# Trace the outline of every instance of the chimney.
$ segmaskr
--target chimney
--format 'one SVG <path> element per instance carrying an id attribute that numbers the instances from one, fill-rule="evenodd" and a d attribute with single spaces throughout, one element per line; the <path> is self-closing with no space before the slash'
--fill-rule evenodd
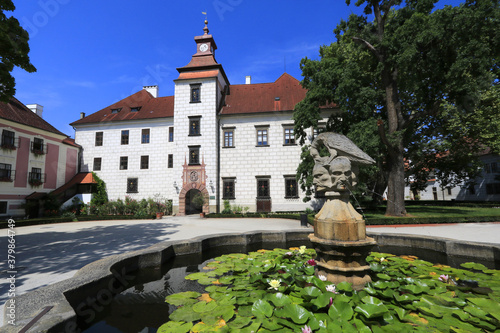
<path id="1" fill-rule="evenodd" d="M 83 119 L 85 116 L 85 112 L 80 112 L 80 119 Z"/>
<path id="2" fill-rule="evenodd" d="M 26 107 L 36 114 L 42 118 L 43 108 L 44 107 L 38 104 L 27 104 Z"/>
<path id="3" fill-rule="evenodd" d="M 246 77 L 245 80 L 246 78 L 245 84 L 251 84 L 251 76 L 246 76 Z"/>
<path id="4" fill-rule="evenodd" d="M 143 89 L 149 92 L 155 98 L 159 97 L 158 96 L 159 89 L 158 85 L 154 85 L 152 86 L 144 86 Z"/>

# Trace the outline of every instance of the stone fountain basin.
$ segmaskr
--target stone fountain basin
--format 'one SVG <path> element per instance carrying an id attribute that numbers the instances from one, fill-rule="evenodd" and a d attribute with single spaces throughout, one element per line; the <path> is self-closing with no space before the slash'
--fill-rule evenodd
<path id="1" fill-rule="evenodd" d="M 16 297 L 16 326 L 6 325 L 1 328 L 1 332 L 19 332 L 23 327 L 30 326 L 28 332 L 81 332 L 77 323 L 90 322 L 96 315 L 95 311 L 102 311 L 104 305 L 110 302 L 112 297 L 131 286 L 131 274 L 141 269 L 158 267 L 179 256 L 196 254 L 200 256 L 213 250 L 228 247 L 228 252 L 234 252 L 235 246 L 243 251 L 256 246 L 288 247 L 302 244 L 309 247 L 311 244 L 308 238 L 310 231 L 302 229 L 274 232 L 266 231 L 258 231 L 234 234 L 223 234 L 199 237 L 187 240 L 162 242 L 145 249 L 108 257 L 84 266 L 71 278 Z M 482 263 L 493 269 L 500 269 L 500 245 L 496 244 L 468 242 L 444 238 L 398 234 L 386 235 L 367 233 L 367 235 L 374 238 L 377 244 L 373 251 L 393 253 L 397 255 L 402 254 L 424 255 L 422 259 L 454 266 L 464 262 L 471 261 Z M 4 322 L 8 322 L 7 307 L 5 307 Z"/>

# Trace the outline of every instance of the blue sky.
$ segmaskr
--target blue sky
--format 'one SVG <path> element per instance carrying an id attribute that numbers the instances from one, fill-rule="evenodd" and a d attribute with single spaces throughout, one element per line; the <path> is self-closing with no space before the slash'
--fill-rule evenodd
<path id="1" fill-rule="evenodd" d="M 78 119 L 81 112 L 91 114 L 141 89 L 145 85 L 159 85 L 160 96 L 171 96 L 175 90 L 173 81 L 178 75 L 176 68 L 186 65 L 196 51 L 194 36 L 202 35 L 205 17 L 202 12 L 207 12 L 210 32 L 217 43 L 216 60 L 223 66 L 231 84 L 243 84 L 247 75 L 251 75 L 253 83 L 273 82 L 285 71 L 301 81 L 300 60 L 305 57 L 317 59 L 319 46 L 334 42 L 333 30 L 342 18 L 347 19 L 351 12 L 360 13 L 360 9 L 353 5 L 347 6 L 343 0 L 276 1 L 248 0 L 202 0 L 180 1 L 153 0 L 141 1 L 106 0 L 14 0 L 16 9 L 12 14 L 30 34 L 30 60 L 37 69 L 37 73 L 28 73 L 16 68 L 13 73 L 16 80 L 16 97 L 24 104 L 38 103 L 44 106 L 44 119 L 64 133 L 74 138 L 74 129 L 68 124 Z M 439 1 L 440 6 L 447 4 L 458 5 L 459 0 Z"/>

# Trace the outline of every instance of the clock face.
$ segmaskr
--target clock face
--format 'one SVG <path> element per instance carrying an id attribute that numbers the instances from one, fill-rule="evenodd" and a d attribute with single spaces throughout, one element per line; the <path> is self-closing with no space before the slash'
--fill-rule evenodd
<path id="1" fill-rule="evenodd" d="M 201 52 L 204 52 L 208 50 L 208 45 L 206 44 L 201 44 L 199 48 Z"/>

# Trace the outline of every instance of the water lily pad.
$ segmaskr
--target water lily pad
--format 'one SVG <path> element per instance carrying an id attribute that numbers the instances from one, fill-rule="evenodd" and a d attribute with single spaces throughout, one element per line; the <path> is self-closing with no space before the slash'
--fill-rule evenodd
<path id="1" fill-rule="evenodd" d="M 357 306 L 354 310 L 355 311 L 362 314 L 363 315 L 367 318 L 369 319 L 382 316 L 389 311 L 387 307 L 385 305 L 381 304 L 362 304 Z"/>
<path id="2" fill-rule="evenodd" d="M 177 321 L 191 322 L 196 321 L 201 319 L 201 314 L 192 310 L 192 307 L 188 306 L 185 306 L 178 308 L 170 314 L 170 320 Z"/>
<path id="3" fill-rule="evenodd" d="M 252 307 L 252 313 L 257 317 L 271 317 L 273 313 L 273 308 L 267 301 L 263 300 L 257 300 Z"/>
<path id="4" fill-rule="evenodd" d="M 187 291 L 188 292 L 183 292 L 175 294 L 170 295 L 166 297 L 166 302 L 173 305 L 178 306 L 190 304 L 193 304 L 197 302 L 196 298 L 200 297 L 202 295 L 201 294 L 197 292 Z"/>
<path id="5" fill-rule="evenodd" d="M 188 323 L 184 322 L 170 321 L 166 323 L 159 327 L 157 333 L 186 333 L 190 331 L 193 326 L 194 325 L 190 322 Z"/>
<path id="6" fill-rule="evenodd" d="M 240 317 L 236 317 L 235 319 L 228 323 L 228 326 L 231 328 L 235 329 L 242 328 L 248 325 L 252 322 L 252 319 L 249 317 L 244 317 L 238 316 Z"/>
<path id="7" fill-rule="evenodd" d="M 297 304 L 288 304 L 282 309 L 277 309 L 275 312 L 276 316 L 283 318 L 288 318 L 292 319 L 293 322 L 297 324 L 302 324 L 306 323 L 311 314 L 303 307 Z"/>
<path id="8" fill-rule="evenodd" d="M 291 302 L 290 298 L 282 293 L 277 293 L 275 294 L 269 294 L 266 299 L 272 303 L 273 303 L 275 307 L 279 308 L 283 307 L 287 304 L 290 304 Z"/>
<path id="9" fill-rule="evenodd" d="M 354 313 L 354 312 L 350 304 L 345 302 L 334 302 L 330 308 L 328 312 L 328 315 L 334 320 L 339 320 L 347 321 L 351 319 Z"/>
<path id="10" fill-rule="evenodd" d="M 210 302 L 208 303 L 203 301 L 195 304 L 192 306 L 193 311 L 200 313 L 204 312 L 208 312 L 212 311 L 218 306 L 216 302 Z"/>

